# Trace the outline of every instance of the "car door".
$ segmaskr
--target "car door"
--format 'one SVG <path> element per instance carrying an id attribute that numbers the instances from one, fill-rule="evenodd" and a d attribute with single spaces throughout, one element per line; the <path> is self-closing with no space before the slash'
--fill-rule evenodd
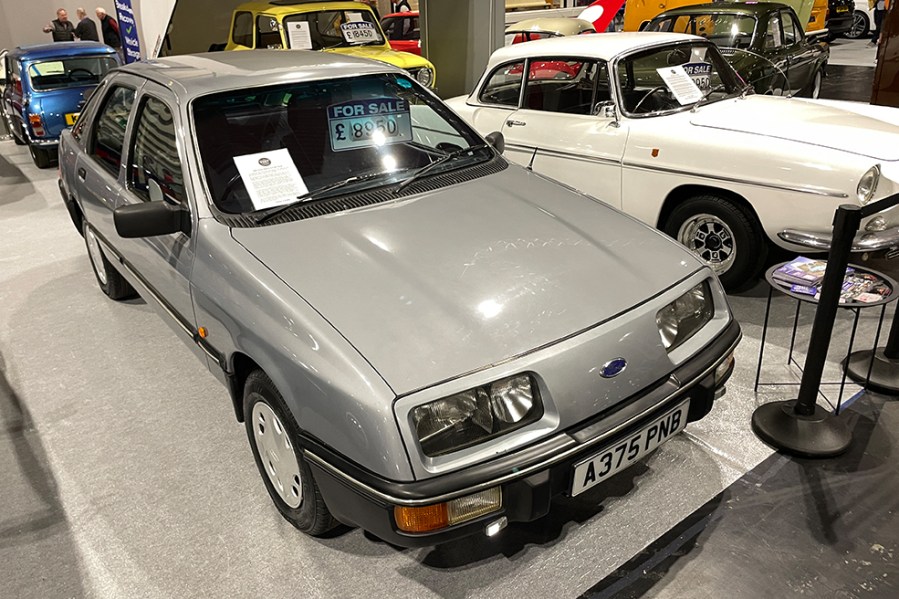
<path id="1" fill-rule="evenodd" d="M 789 67 L 787 59 L 787 52 L 784 46 L 781 19 L 779 13 L 773 13 L 768 20 L 762 46 L 764 56 L 776 66 L 775 71 L 769 84 L 773 94 L 782 95 L 791 85 L 789 81 Z"/>
<path id="2" fill-rule="evenodd" d="M 143 83 L 142 79 L 126 75 L 120 75 L 106 85 L 105 93 L 94 117 L 89 124 L 88 138 L 84 151 L 79 153 L 75 161 L 74 193 L 80 203 L 85 219 L 98 235 L 102 242 L 117 252 L 116 235 L 113 220 L 113 211 L 117 205 L 122 191 L 122 170 L 125 139 L 137 91 Z"/>
<path id="3" fill-rule="evenodd" d="M 531 164 L 534 170 L 598 198 L 616 207 L 621 207 L 621 163 L 627 137 L 627 127 L 615 116 L 607 64 L 603 61 L 548 56 L 530 59 L 521 108 L 507 118 L 502 130 L 506 141 L 506 149 L 515 148 L 517 154 L 510 157 L 524 164 Z"/>
<path id="4" fill-rule="evenodd" d="M 154 182 L 162 191 L 164 201 L 184 207 L 194 216 L 188 187 L 185 183 L 186 166 L 183 143 L 177 132 L 185 130 L 186 124 L 181 122 L 174 96 L 165 88 L 153 82 L 146 82 L 135 104 L 134 119 L 128 135 L 124 183 L 117 207 L 122 207 L 150 201 L 150 187 Z M 184 231 L 168 235 L 128 239 L 117 237 L 116 244 L 127 266 L 171 318 L 176 331 L 180 330 L 192 335 L 195 328 L 189 281 L 195 253 L 194 237 Z M 189 344 L 201 359 L 205 359 L 199 347 Z"/>
<path id="5" fill-rule="evenodd" d="M 502 131 L 505 123 L 518 108 L 521 96 L 525 62 L 524 59 L 496 66 L 484 80 L 477 93 L 476 102 L 468 101 L 465 110 L 468 114 L 467 119 L 476 130 L 485 135 L 495 131 Z M 506 143 L 504 154 L 511 160 L 521 162 L 523 155 L 522 150 L 514 144 Z"/>
<path id="6" fill-rule="evenodd" d="M 803 31 L 790 9 L 781 9 L 781 21 L 784 44 L 784 51 L 787 64 L 787 73 L 793 95 L 808 87 L 813 73 L 815 54 L 805 39 Z"/>

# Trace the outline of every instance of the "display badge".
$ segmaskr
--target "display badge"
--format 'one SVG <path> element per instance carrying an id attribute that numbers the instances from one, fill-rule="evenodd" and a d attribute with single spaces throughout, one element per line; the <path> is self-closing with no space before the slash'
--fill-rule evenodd
<path id="1" fill-rule="evenodd" d="M 329 106 L 327 110 L 331 145 L 332 150 L 336 152 L 408 141 L 413 139 L 409 104 L 404 99 L 393 97 L 389 97 L 364 100 L 355 100 Z"/>
<path id="2" fill-rule="evenodd" d="M 350 44 L 361 44 L 373 42 L 380 42 L 379 35 L 373 23 L 362 21 L 342 23 L 340 27 L 345 40 Z"/>
<path id="3" fill-rule="evenodd" d="M 706 90 L 710 88 L 710 81 L 712 68 L 711 64 L 703 62 L 695 62 L 682 65 L 686 73 L 694 82 L 700 90 Z"/>

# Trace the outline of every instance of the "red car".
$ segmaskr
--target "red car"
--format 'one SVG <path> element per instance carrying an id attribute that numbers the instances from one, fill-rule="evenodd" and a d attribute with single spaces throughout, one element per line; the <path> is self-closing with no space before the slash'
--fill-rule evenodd
<path id="1" fill-rule="evenodd" d="M 395 50 L 421 55 L 420 31 L 419 26 L 419 11 L 408 11 L 389 14 L 382 18 L 381 25 L 388 39 L 390 46 Z"/>

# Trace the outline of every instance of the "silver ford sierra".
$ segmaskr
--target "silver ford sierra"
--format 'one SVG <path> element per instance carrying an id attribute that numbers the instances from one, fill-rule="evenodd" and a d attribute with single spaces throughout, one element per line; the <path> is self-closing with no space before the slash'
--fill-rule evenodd
<path id="1" fill-rule="evenodd" d="M 100 289 L 113 300 L 141 294 L 229 390 L 236 416 L 244 424 L 263 483 L 280 513 L 300 530 L 318 536 L 339 523 L 358 526 L 398 546 L 428 546 L 467 535 L 499 533 L 508 523 L 535 520 L 548 512 L 552 496 L 581 494 L 623 470 L 709 412 L 733 369 L 733 351 L 741 336 L 716 275 L 685 248 L 627 215 L 504 159 L 502 135 L 481 137 L 433 94 L 400 69 L 362 59 L 304 51 L 257 51 L 185 56 L 132 64 L 112 72 L 89 99 L 76 126 L 61 136 L 60 191 L 73 221 L 83 236 Z"/>

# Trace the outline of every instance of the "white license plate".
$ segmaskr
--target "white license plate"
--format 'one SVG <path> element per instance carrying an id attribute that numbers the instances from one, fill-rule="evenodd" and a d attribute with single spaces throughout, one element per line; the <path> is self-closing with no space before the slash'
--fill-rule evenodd
<path id="1" fill-rule="evenodd" d="M 630 466 L 680 432 L 686 426 L 689 401 L 686 401 L 652 422 L 635 434 L 603 449 L 592 457 L 577 464 L 574 467 L 571 495 L 575 496 L 598 484 Z"/>

